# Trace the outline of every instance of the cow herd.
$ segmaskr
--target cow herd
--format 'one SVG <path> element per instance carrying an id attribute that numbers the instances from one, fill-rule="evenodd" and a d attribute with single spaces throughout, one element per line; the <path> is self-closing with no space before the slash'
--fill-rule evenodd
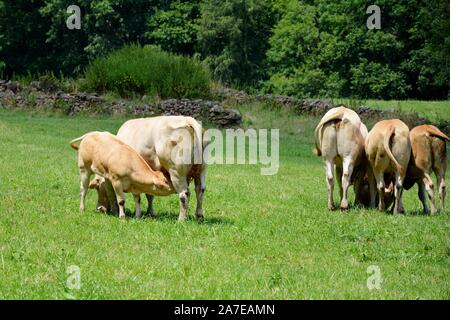
<path id="1" fill-rule="evenodd" d="M 334 185 L 334 172 L 336 172 L 341 199 L 340 209 L 344 211 L 349 209 L 348 192 L 349 186 L 353 184 L 355 193 L 355 204 L 375 208 L 378 201 L 378 210 L 387 210 L 394 201 L 393 213 L 403 213 L 402 193 L 404 189 L 409 190 L 414 184 L 418 184 L 419 198 L 423 204 L 424 212 L 429 213 L 427 202 L 427 193 L 431 203 L 431 213 L 436 214 L 438 210 L 435 203 L 434 186 L 431 175 L 433 171 L 437 177 L 437 185 L 441 202 L 441 208 L 444 209 L 446 189 L 445 182 L 445 176 L 447 165 L 446 141 L 450 141 L 448 137 L 437 128 L 431 125 L 418 126 L 410 131 L 407 125 L 398 119 L 384 120 L 376 123 L 370 132 L 353 110 L 343 107 L 339 107 L 330 110 L 321 120 L 315 131 L 316 154 L 323 157 L 325 167 L 328 190 L 328 207 L 331 211 L 335 209 L 333 197 Z"/>
<path id="2" fill-rule="evenodd" d="M 141 218 L 141 193 L 145 194 L 148 201 L 148 215 L 153 216 L 153 196 L 178 195 L 180 208 L 179 215 L 180 223 L 186 219 L 190 196 L 189 183 L 194 180 L 197 200 L 196 217 L 201 221 L 204 217 L 202 205 L 206 186 L 206 162 L 203 158 L 203 151 L 207 143 L 204 139 L 202 127 L 194 118 L 180 116 L 165 116 L 152 118 L 131 120 L 123 124 L 116 135 L 106 132 L 91 132 L 70 142 L 71 147 L 78 151 L 78 162 L 81 184 L 80 210 L 85 211 L 85 201 L 88 189 L 95 189 L 98 195 L 97 210 L 118 213 L 120 218 L 125 218 L 125 193 L 129 192 L 134 196 L 137 220 Z M 379 210 L 387 210 L 393 202 L 393 213 L 403 213 L 402 193 L 417 183 L 419 187 L 419 197 L 426 213 L 430 212 L 427 205 L 427 193 L 431 203 L 431 214 L 438 212 L 435 204 L 434 187 L 431 173 L 436 173 L 442 209 L 445 203 L 445 175 L 447 163 L 446 141 L 450 141 L 447 136 L 434 126 L 426 125 L 409 130 L 408 126 L 398 119 L 379 121 L 369 133 L 357 113 L 345 107 L 337 107 L 327 112 L 316 128 L 314 133 L 316 148 L 314 152 L 324 160 L 328 193 L 328 209 L 335 210 L 333 195 L 335 173 L 338 181 L 341 201 L 340 208 L 344 211 L 349 209 L 349 188 L 353 184 L 356 205 L 375 208 L 377 201 Z M 178 161 L 181 157 L 186 161 Z"/>
<path id="3" fill-rule="evenodd" d="M 143 119 L 131 120 L 122 125 L 116 136 L 106 132 L 92 132 L 74 140 L 70 144 L 73 149 L 78 150 L 78 163 L 80 172 L 81 188 L 80 210 L 85 211 L 85 200 L 88 188 L 97 190 L 98 196 L 97 208 L 99 211 L 119 213 L 120 218 L 125 218 L 125 201 L 124 192 L 128 192 L 133 194 L 136 206 L 136 218 L 141 218 L 140 193 L 146 194 L 148 201 L 148 214 L 153 216 L 153 196 L 166 196 L 174 193 L 178 194 L 180 206 L 179 221 L 185 221 L 190 198 L 189 187 L 190 181 L 194 180 L 197 199 L 196 217 L 200 220 L 204 218 L 202 206 L 206 185 L 206 164 L 202 157 L 202 151 L 204 147 L 203 132 L 200 124 L 194 119 L 190 117 L 174 116 L 165 116 Z M 192 157 L 186 160 L 178 154 L 184 152 Z M 90 178 L 94 173 L 96 177 L 89 183 Z"/>

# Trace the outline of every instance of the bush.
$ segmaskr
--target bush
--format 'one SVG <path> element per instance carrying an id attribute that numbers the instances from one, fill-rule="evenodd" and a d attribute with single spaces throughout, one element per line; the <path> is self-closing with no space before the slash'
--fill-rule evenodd
<path id="1" fill-rule="evenodd" d="M 210 96 L 211 74 L 207 66 L 197 59 L 167 53 L 154 46 L 129 45 L 105 57 L 96 59 L 86 68 L 84 85 L 86 90 L 96 91 L 101 93 L 109 91 L 115 92 L 124 97 L 130 97 L 134 95 L 146 95 L 157 96 L 161 98 L 194 98 Z"/>

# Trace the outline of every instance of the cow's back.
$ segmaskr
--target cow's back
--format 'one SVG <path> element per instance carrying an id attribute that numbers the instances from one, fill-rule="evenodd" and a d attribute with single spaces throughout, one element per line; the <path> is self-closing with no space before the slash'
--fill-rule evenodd
<path id="1" fill-rule="evenodd" d="M 152 169 L 159 171 L 168 171 L 173 167 L 172 154 L 174 132 L 178 129 L 189 127 L 189 121 L 196 121 L 192 118 L 177 116 L 162 116 L 160 117 L 138 119 L 127 121 L 119 130 L 117 136 L 123 141 L 135 149 L 144 159 L 148 163 Z M 189 171 L 192 165 L 188 164 L 186 169 L 181 171 Z"/>

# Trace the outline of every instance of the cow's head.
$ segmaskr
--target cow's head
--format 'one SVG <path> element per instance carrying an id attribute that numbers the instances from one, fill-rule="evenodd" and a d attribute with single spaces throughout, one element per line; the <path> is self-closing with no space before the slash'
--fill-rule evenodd
<path id="1" fill-rule="evenodd" d="M 96 208 L 98 211 L 106 213 L 111 211 L 112 203 L 115 200 L 113 196 L 107 192 L 107 183 L 104 177 L 96 176 L 95 177 L 90 183 L 89 186 L 90 189 L 94 189 L 96 190 L 98 195 L 97 208 Z"/>
<path id="2" fill-rule="evenodd" d="M 370 196 L 369 175 L 372 169 L 368 161 L 363 161 L 360 166 L 356 166 L 352 180 L 354 185 L 355 191 L 356 204 L 362 205 L 364 207 L 370 207 Z M 384 201 L 386 207 L 390 207 L 393 203 L 395 198 L 394 195 L 394 176 L 386 174 L 384 178 L 386 187 L 384 193 Z M 376 190 L 376 204 L 378 204 L 379 199 L 379 195 Z"/>

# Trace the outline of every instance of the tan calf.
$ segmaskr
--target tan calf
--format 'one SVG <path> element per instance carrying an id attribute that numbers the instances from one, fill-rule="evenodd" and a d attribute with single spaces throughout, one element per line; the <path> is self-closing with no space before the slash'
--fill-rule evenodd
<path id="1" fill-rule="evenodd" d="M 341 203 L 341 210 L 347 210 L 349 205 L 348 196 L 348 190 L 351 183 L 355 184 L 355 191 L 357 202 L 359 198 L 359 191 L 362 184 L 366 169 L 365 163 L 364 142 L 367 135 L 367 129 L 358 116 L 353 110 L 342 107 L 332 109 L 326 113 L 315 130 L 316 155 L 322 156 L 325 165 L 326 177 L 328 192 L 328 207 L 331 211 L 335 209 L 333 197 L 334 185 L 334 167 L 336 167 L 336 172 L 340 189 Z"/>
<path id="2" fill-rule="evenodd" d="M 78 150 L 78 162 L 80 171 L 81 189 L 80 210 L 85 211 L 85 200 L 89 185 L 90 175 L 95 174 L 108 179 L 111 183 L 115 193 L 119 207 L 119 218 L 125 218 L 125 199 L 124 192 L 129 192 L 133 194 L 136 205 L 136 218 L 141 218 L 140 197 L 140 193 L 162 196 L 175 192 L 170 182 L 162 172 L 153 171 L 150 167 L 136 151 L 113 135 L 106 132 L 92 132 L 70 142 L 72 149 Z M 75 145 L 77 141 L 81 141 L 79 146 Z"/>
<path id="3" fill-rule="evenodd" d="M 365 145 L 366 154 L 372 168 L 373 174 L 369 175 L 371 206 L 375 208 L 376 190 L 378 190 L 379 198 L 378 210 L 385 210 L 385 182 L 384 178 L 385 174 L 393 174 L 395 187 L 394 192 L 395 198 L 394 213 L 399 213 L 404 211 L 402 201 L 403 184 L 411 153 L 411 145 L 409 137 L 409 129 L 405 123 L 397 119 L 387 120 L 378 122 L 368 134 Z"/>
<path id="4" fill-rule="evenodd" d="M 411 130 L 410 137 L 412 148 L 412 156 L 408 167 L 407 176 L 405 182 L 405 189 L 410 189 L 416 182 L 419 187 L 419 198 L 422 202 L 425 214 L 430 212 L 427 206 L 426 194 L 428 194 L 431 204 L 431 213 L 435 215 L 438 211 L 435 204 L 434 187 L 431 175 L 433 171 L 437 178 L 437 184 L 439 189 L 439 193 L 441 201 L 441 207 L 444 211 L 445 203 L 446 188 L 445 181 L 445 177 L 447 166 L 447 158 L 446 141 L 450 142 L 450 138 L 443 133 L 437 128 L 431 125 L 422 125 Z"/>

